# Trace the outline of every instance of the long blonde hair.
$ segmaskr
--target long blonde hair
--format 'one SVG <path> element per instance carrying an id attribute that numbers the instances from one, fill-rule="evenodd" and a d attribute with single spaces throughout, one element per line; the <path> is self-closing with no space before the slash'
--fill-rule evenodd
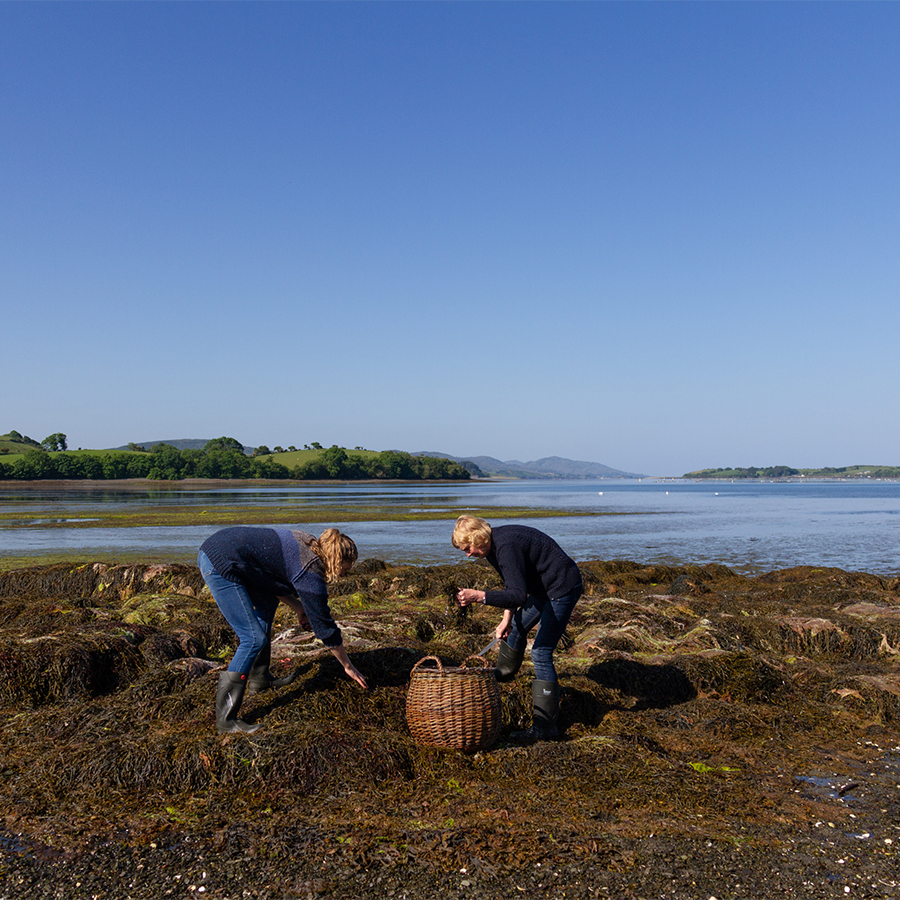
<path id="1" fill-rule="evenodd" d="M 335 528 L 330 528 L 323 531 L 318 539 L 313 538 L 309 546 L 323 562 L 325 568 L 326 580 L 330 582 L 337 580 L 341 573 L 342 564 L 347 563 L 354 564 L 358 557 L 358 552 L 354 541 Z"/>

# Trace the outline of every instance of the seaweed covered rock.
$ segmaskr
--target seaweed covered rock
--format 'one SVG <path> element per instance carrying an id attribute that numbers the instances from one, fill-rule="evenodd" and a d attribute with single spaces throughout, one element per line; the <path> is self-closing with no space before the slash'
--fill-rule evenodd
<path id="1" fill-rule="evenodd" d="M 119 599 L 142 592 L 175 593 L 185 596 L 199 597 L 208 591 L 196 566 L 178 565 L 110 565 L 102 563 L 73 566 L 63 563 L 0 572 L 0 599 L 17 597 L 38 598 L 67 596 L 74 602 L 77 598 L 91 598 L 96 601 L 112 593 Z"/>
<path id="2" fill-rule="evenodd" d="M 199 574 L 184 566 L 123 567 L 91 566 L 71 567 L 55 565 L 0 573 L 0 697 L 29 706 L 113 693 L 135 681 L 147 666 L 158 666 L 183 657 L 201 657 L 212 653 L 225 654 L 234 643 L 234 637 L 211 598 L 196 587 Z"/>

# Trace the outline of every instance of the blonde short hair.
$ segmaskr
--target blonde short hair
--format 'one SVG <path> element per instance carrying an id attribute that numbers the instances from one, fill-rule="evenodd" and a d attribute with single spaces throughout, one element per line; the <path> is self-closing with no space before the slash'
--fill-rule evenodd
<path id="1" fill-rule="evenodd" d="M 492 532 L 491 525 L 484 519 L 468 515 L 462 515 L 457 520 L 452 536 L 452 545 L 458 549 L 465 547 L 473 547 L 480 551 L 486 552 L 490 549 Z"/>
<path id="2" fill-rule="evenodd" d="M 324 564 L 327 582 L 335 581 L 340 576 L 342 565 L 346 563 L 354 564 L 358 557 L 358 551 L 354 541 L 335 528 L 329 528 L 322 532 L 318 539 L 313 539 L 309 546 L 317 554 Z"/>

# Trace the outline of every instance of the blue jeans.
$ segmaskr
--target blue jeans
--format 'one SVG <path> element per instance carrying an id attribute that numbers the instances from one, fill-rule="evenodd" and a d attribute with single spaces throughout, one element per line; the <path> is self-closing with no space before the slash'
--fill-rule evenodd
<path id="1" fill-rule="evenodd" d="M 531 657 L 537 680 L 554 682 L 558 680 L 553 660 L 553 653 L 562 636 L 577 601 L 581 595 L 582 589 L 578 588 L 566 595 L 540 604 L 530 596 L 525 605 L 516 610 L 507 642 L 511 649 L 518 651 L 525 650 L 528 632 L 540 621 L 540 624 L 532 646 Z"/>
<path id="2" fill-rule="evenodd" d="M 201 550 L 198 554 L 198 564 L 202 576 L 225 619 L 234 630 L 239 640 L 239 645 L 227 671 L 248 674 L 261 650 L 266 646 L 277 607 L 277 601 L 270 603 L 254 602 L 245 585 L 227 580 L 218 573 L 205 553 Z"/>

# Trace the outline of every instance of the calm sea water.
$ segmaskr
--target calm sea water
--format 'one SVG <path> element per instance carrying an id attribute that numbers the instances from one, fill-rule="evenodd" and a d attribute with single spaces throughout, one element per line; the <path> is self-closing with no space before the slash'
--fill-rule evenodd
<path id="1" fill-rule="evenodd" d="M 140 504 L 273 505 L 273 524 L 304 524 L 304 513 L 311 509 L 333 510 L 333 524 L 353 536 L 363 558 L 374 557 L 393 563 L 438 564 L 460 562 L 464 557 L 449 544 L 454 518 L 469 509 L 486 506 L 529 507 L 537 510 L 610 512 L 618 515 L 514 520 L 533 525 L 552 535 L 574 559 L 627 559 L 649 563 L 722 563 L 743 572 L 756 573 L 798 565 L 832 566 L 887 575 L 900 574 L 900 483 L 883 481 L 779 483 L 701 483 L 645 480 L 641 481 L 554 481 L 397 485 L 348 484 L 266 488 L 227 488 L 200 491 L 172 490 L 149 493 L 110 491 L 29 491 L 0 493 L 3 512 L 46 510 L 47 527 L 23 527 L 13 519 L 0 526 L 0 557 L 71 551 L 115 561 L 117 552 L 146 550 L 151 558 L 193 562 L 198 545 L 217 528 L 206 525 L 144 528 L 66 527 L 66 517 L 102 505 L 128 509 Z M 423 522 L 344 522 L 340 511 L 348 506 L 399 511 L 434 509 L 445 519 Z M 324 526 L 316 523 L 307 528 L 317 534 Z"/>

